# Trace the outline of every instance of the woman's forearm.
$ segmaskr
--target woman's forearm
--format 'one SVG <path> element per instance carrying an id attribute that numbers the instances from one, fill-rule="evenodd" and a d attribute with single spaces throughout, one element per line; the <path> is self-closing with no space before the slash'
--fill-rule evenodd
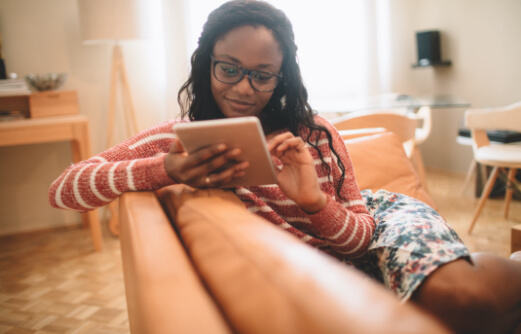
<path id="1" fill-rule="evenodd" d="M 70 166 L 58 179 L 53 182 L 49 190 L 49 200 L 52 206 L 58 208 L 75 210 L 81 212 L 91 210 L 109 203 L 124 192 L 142 190 L 153 190 L 174 182 L 169 178 L 164 169 L 163 156 L 149 158 L 112 162 L 105 161 L 100 157 L 95 157 L 86 161 Z"/>

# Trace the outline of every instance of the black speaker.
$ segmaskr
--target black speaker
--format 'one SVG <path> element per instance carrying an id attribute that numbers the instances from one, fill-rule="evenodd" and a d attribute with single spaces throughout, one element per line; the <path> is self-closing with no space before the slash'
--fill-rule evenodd
<path id="1" fill-rule="evenodd" d="M 0 80 L 7 79 L 7 75 L 5 65 L 4 60 L 0 58 Z"/>
<path id="2" fill-rule="evenodd" d="M 440 33 L 436 29 L 431 31 L 424 31 L 416 33 L 417 46 L 418 56 L 418 64 L 423 66 L 428 65 L 438 64 L 442 62 L 441 58 L 440 37 Z"/>

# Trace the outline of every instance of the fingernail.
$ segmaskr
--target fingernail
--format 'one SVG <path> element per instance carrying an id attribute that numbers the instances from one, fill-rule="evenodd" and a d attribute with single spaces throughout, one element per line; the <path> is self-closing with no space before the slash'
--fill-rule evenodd
<path id="1" fill-rule="evenodd" d="M 219 144 L 217 147 L 218 150 L 224 150 L 226 147 L 226 145 L 224 144 Z"/>

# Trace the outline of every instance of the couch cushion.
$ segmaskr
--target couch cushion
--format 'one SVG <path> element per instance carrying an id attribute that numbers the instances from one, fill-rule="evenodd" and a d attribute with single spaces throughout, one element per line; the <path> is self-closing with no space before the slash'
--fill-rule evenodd
<path id="1" fill-rule="evenodd" d="M 333 258 L 302 242 L 297 238 L 258 216 L 247 211 L 241 203 L 231 200 L 224 191 L 216 190 L 212 192 L 201 190 L 185 193 L 189 198 L 183 202 L 175 198 L 181 193 L 169 190 L 160 196 L 168 211 L 177 213 L 175 225 L 202 280 L 236 332 L 247 333 L 415 333 L 436 333 L 445 332 L 439 324 L 411 304 L 401 302 L 389 292 L 360 273 Z"/>
<path id="2" fill-rule="evenodd" d="M 380 189 L 384 189 L 389 191 L 403 194 L 418 199 L 435 208 L 435 203 L 422 186 L 419 178 L 410 160 L 406 155 L 400 140 L 396 135 L 390 132 L 346 140 L 346 146 L 354 166 L 355 174 L 360 190 L 369 189 L 375 192 Z"/>

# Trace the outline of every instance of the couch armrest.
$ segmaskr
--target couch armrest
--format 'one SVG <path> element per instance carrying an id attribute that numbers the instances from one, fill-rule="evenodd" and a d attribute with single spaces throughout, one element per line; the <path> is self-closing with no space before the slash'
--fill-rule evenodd
<path id="1" fill-rule="evenodd" d="M 129 320 L 132 333 L 230 333 L 230 330 L 217 307 L 201 282 L 159 202 L 153 192 L 131 192 L 120 196 L 120 238 Z"/>
<path id="2" fill-rule="evenodd" d="M 161 193 L 162 202 L 166 210 L 176 217 L 175 224 L 197 271 L 235 332 L 246 333 L 412 333 L 447 333 L 446 329 L 431 317 L 409 303 L 402 303 L 385 289 L 354 269 L 306 244 L 287 232 L 248 211 L 227 192 L 219 190 L 188 191 L 184 194 L 170 189 Z M 179 196 L 186 198 L 179 201 Z"/>
<path id="3" fill-rule="evenodd" d="M 374 192 L 383 189 L 393 192 L 400 193 L 420 200 L 436 209 L 436 206 L 432 198 L 423 187 L 419 177 L 410 160 L 406 155 L 402 144 L 398 136 L 391 132 L 387 132 L 346 140 L 345 143 L 354 167 L 355 177 L 361 190 L 370 189 Z"/>

